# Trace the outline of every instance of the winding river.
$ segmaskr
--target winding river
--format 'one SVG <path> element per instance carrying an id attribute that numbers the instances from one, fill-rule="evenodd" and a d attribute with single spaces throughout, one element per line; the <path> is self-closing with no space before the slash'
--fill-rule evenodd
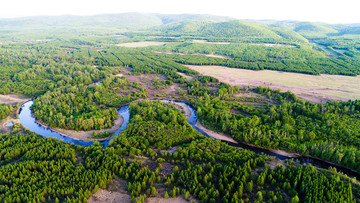
<path id="1" fill-rule="evenodd" d="M 315 166 L 319 168 L 327 169 L 331 166 L 337 168 L 337 171 L 341 171 L 351 177 L 355 177 L 360 181 L 360 173 L 352 169 L 338 165 L 338 164 L 322 160 L 315 157 L 299 155 L 295 158 L 284 155 L 273 150 L 270 150 L 248 144 L 244 143 L 234 143 L 223 141 L 232 146 L 244 148 L 254 152 L 258 154 L 262 154 L 275 157 L 281 160 L 292 159 L 301 163 L 308 164 L 310 163 Z M 71 137 L 65 136 L 57 132 L 43 126 L 37 123 L 31 112 L 31 107 L 34 101 L 29 101 L 24 103 L 20 109 L 19 114 L 20 123 L 25 127 L 34 132 L 45 137 L 53 137 L 57 139 L 67 143 L 71 143 L 82 146 L 87 146 L 92 145 L 95 143 L 81 140 L 75 139 Z M 111 139 L 104 141 L 99 142 L 100 144 L 104 144 L 104 147 L 108 146 L 110 142 L 113 138 L 121 133 L 128 125 L 130 119 L 129 106 L 125 105 L 118 110 L 119 115 L 123 117 L 124 121 L 120 128 L 116 131 Z M 162 99 L 160 100 L 166 102 L 171 102 L 177 104 L 181 104 L 187 107 L 190 111 L 190 115 L 187 119 L 188 123 L 196 130 L 207 137 L 211 137 L 204 131 L 195 126 L 197 120 L 197 116 L 195 110 L 191 106 L 184 102 L 178 101 L 173 101 Z"/>

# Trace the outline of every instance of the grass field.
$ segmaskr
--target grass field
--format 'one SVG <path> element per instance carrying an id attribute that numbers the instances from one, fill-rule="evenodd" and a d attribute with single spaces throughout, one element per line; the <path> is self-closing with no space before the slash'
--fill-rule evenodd
<path id="1" fill-rule="evenodd" d="M 144 41 L 140 42 L 133 42 L 125 43 L 117 44 L 117 46 L 126 47 L 140 47 L 155 46 L 164 45 L 165 43 L 165 42 L 149 41 Z"/>
<path id="2" fill-rule="evenodd" d="M 324 74 L 319 76 L 294 73 L 266 70 L 260 71 L 256 71 L 216 66 L 198 66 L 188 65 L 188 67 L 199 72 L 204 75 L 208 75 L 213 76 L 224 82 L 242 87 L 268 86 L 274 89 L 280 89 L 284 91 L 290 90 L 300 97 L 313 102 L 320 103 L 325 103 L 330 100 L 339 100 L 346 101 L 350 99 L 354 100 L 356 99 L 360 99 L 360 76 L 353 77 L 351 76 L 329 75 Z"/>

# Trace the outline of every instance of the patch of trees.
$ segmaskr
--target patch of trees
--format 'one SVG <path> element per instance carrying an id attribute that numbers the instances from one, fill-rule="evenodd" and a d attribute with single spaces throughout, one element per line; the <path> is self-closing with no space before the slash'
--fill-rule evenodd
<path id="1" fill-rule="evenodd" d="M 110 127 L 114 124 L 114 121 L 117 117 L 117 112 L 115 108 L 109 108 L 100 105 L 96 100 L 101 94 L 87 87 L 67 86 L 45 94 L 34 101 L 32 109 L 36 118 L 52 127 L 57 127 L 66 129 L 81 130 L 102 129 Z"/>
<path id="2" fill-rule="evenodd" d="M 201 83 L 206 83 L 204 84 L 213 83 L 218 83 L 219 81 L 218 79 L 211 76 L 199 76 L 198 79 Z"/>
<path id="3" fill-rule="evenodd" d="M 147 101 L 143 100 L 143 101 L 134 102 L 130 104 L 130 116 L 131 114 L 130 122 L 127 128 L 123 133 L 123 135 L 115 138 L 113 142 L 120 146 L 130 142 L 132 147 L 138 147 L 144 151 L 150 145 L 160 149 L 166 149 L 172 146 L 176 146 L 190 141 L 200 136 L 187 122 L 185 116 L 178 111 L 175 106 L 170 103 L 166 103 L 159 101 Z M 124 140 L 126 136 L 126 142 Z"/>
<path id="4" fill-rule="evenodd" d="M 0 120 L 5 118 L 8 117 L 15 108 L 14 106 L 5 104 L 0 104 Z"/>
<path id="5" fill-rule="evenodd" d="M 211 94 L 211 90 L 203 87 L 199 87 L 197 88 L 192 88 L 187 90 L 187 94 L 191 95 L 200 96 L 204 96 L 206 94 Z"/>

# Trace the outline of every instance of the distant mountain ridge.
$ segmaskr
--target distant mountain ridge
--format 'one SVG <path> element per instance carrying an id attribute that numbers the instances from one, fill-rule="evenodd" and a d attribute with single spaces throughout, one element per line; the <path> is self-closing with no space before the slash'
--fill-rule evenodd
<path id="1" fill-rule="evenodd" d="M 74 16 L 70 15 L 60 16 L 38 16 L 32 17 L 10 18 L 6 18 L 0 19 L 0 27 L 8 27 L 6 28 L 15 27 L 28 28 L 41 27 L 50 28 L 54 27 L 81 26 L 86 27 L 90 26 L 95 27 L 113 27 L 129 29 L 141 29 L 164 25 L 171 23 L 175 23 L 185 21 L 211 21 L 215 22 L 233 20 L 235 19 L 228 17 L 207 15 L 195 14 L 190 14 L 168 15 L 162 14 L 140 13 L 122 13 L 120 14 L 106 14 L 90 16 Z"/>
<path id="2" fill-rule="evenodd" d="M 200 32 L 206 35 L 217 35 L 221 31 L 221 35 L 239 35 L 240 31 L 242 36 L 265 36 L 269 38 L 278 38 L 284 34 L 284 30 L 290 30 L 295 32 L 285 34 L 286 36 L 290 34 L 292 39 L 304 41 L 299 35 L 293 33 L 296 33 L 308 38 L 317 38 L 327 36 L 354 34 L 359 34 L 360 24 L 329 24 L 312 22 L 264 20 L 239 20 L 231 17 L 200 14 L 167 14 L 145 13 L 136 13 L 105 14 L 88 16 L 75 16 L 71 15 L 57 16 L 42 16 L 11 18 L 0 18 L 0 29 L 5 30 L 40 29 L 65 28 L 69 28 L 73 29 L 82 27 L 87 28 L 111 28 L 133 30 L 156 28 L 161 27 L 161 31 L 168 32 L 182 32 L 189 33 Z M 239 32 L 232 32 L 236 30 Z"/>

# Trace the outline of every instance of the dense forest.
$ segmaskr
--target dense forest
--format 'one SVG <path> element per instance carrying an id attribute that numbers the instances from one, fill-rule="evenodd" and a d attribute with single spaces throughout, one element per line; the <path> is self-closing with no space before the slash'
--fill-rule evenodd
<path id="1" fill-rule="evenodd" d="M 332 167 L 325 169 L 291 160 L 282 160 L 207 137 L 197 131 L 187 120 L 188 113 L 180 106 L 168 102 L 149 100 L 158 98 L 182 101 L 194 107 L 200 123 L 209 130 L 226 135 L 240 142 L 269 149 L 277 149 L 325 160 L 360 172 L 360 101 L 329 101 L 325 104 L 317 104 L 300 98 L 290 91 L 275 90 L 260 86 L 256 88 L 232 86 L 214 77 L 195 71 L 184 65 L 215 65 L 254 70 L 272 70 L 316 75 L 323 74 L 346 75 L 351 78 L 360 74 L 359 29 L 355 26 L 299 22 L 269 22 L 240 21 L 225 17 L 201 15 L 132 14 L 104 15 L 80 18 L 74 16 L 48 18 L 0 19 L 0 85 L 0 94 L 10 97 L 16 94 L 24 95 L 33 100 L 32 115 L 43 124 L 50 127 L 73 130 L 80 132 L 94 130 L 89 138 L 95 140 L 92 146 L 69 144 L 57 139 L 43 137 L 23 127 L 15 112 L 23 104 L 11 105 L 0 99 L 0 130 L 5 133 L 0 135 L 0 202 L 86 202 L 100 189 L 109 190 L 110 186 L 121 180 L 126 194 L 131 196 L 131 202 L 147 202 L 152 197 L 169 199 L 177 196 L 187 201 L 218 202 L 360 202 L 360 185 L 358 180 Z M 129 105 L 130 119 L 128 126 L 106 146 L 96 140 L 111 137 L 112 133 L 108 131 L 120 117 L 118 110 L 125 105 Z M 161 42 L 162 45 L 131 47 L 123 44 Z M 7 119 L 14 121 L 14 126 L 6 126 Z"/>
<path id="2" fill-rule="evenodd" d="M 359 101 L 345 102 L 330 102 L 325 105 L 311 103 L 306 101 L 297 99 L 295 95 L 287 93 L 281 93 L 265 88 L 259 87 L 254 90 L 260 94 L 268 95 L 281 103 L 261 109 L 257 109 L 241 104 L 233 103 L 228 95 L 228 101 L 207 95 L 189 102 L 196 107 L 201 122 L 211 129 L 228 134 L 240 141 L 251 143 L 268 148 L 278 148 L 303 154 L 315 156 L 320 158 L 342 164 L 360 171 L 359 130 L 359 115 L 360 110 Z M 231 113 L 231 109 L 238 111 L 237 113 Z"/>
<path id="3" fill-rule="evenodd" d="M 254 202 L 268 201 L 273 202 L 291 201 L 322 202 L 334 201 L 339 202 L 353 202 L 357 196 L 353 195 L 358 186 L 347 180 L 339 181 L 342 176 L 324 171 L 318 171 L 315 167 L 290 164 L 286 166 L 278 166 L 272 170 L 265 165 L 270 158 L 239 148 L 233 147 L 219 141 L 204 137 L 189 126 L 185 121 L 185 117 L 172 104 L 155 101 L 142 101 L 130 104 L 131 123 L 123 134 L 117 136 L 110 146 L 104 149 L 98 145 L 83 148 L 79 146 L 66 144 L 51 138 L 43 138 L 33 134 L 25 135 L 7 134 L 1 136 L 1 160 L 0 195 L 1 201 L 7 202 L 32 200 L 44 202 L 49 201 L 84 201 L 100 188 L 104 188 L 114 178 L 118 177 L 128 181 L 128 189 L 134 200 L 143 201 L 145 197 L 158 196 L 157 187 L 167 188 L 164 196 L 174 197 L 182 194 L 188 199 L 190 195 L 205 202 L 227 202 L 243 200 Z M 160 150 L 170 146 L 179 146 L 175 154 Z M 165 166 L 172 168 L 171 173 L 166 174 L 162 172 Z M 144 162 L 135 160 L 140 157 L 149 157 L 148 161 Z M 139 126 L 148 129 L 139 131 Z M 176 129 L 174 133 L 168 134 L 172 129 Z"/>

